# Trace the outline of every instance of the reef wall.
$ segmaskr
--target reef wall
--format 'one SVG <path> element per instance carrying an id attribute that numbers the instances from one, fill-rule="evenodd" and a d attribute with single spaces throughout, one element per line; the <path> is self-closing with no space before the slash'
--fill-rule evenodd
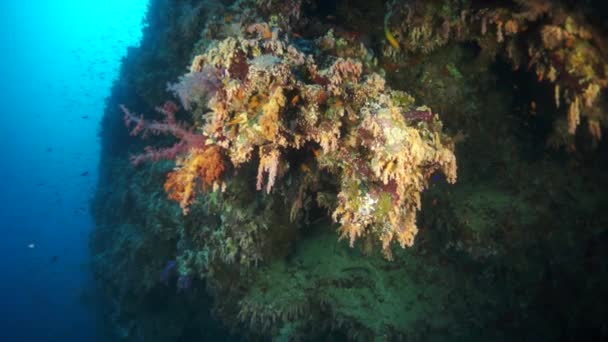
<path id="1" fill-rule="evenodd" d="M 257 0 L 221 1 L 151 0 L 142 45 L 129 51 L 108 102 L 100 133 L 102 145 L 99 186 L 92 207 L 97 227 L 91 239 L 93 269 L 103 291 L 105 323 L 114 339 L 134 341 L 261 340 L 566 340 L 608 337 L 606 322 L 608 254 L 607 146 L 602 137 L 608 114 L 605 95 L 608 84 L 607 27 L 597 18 L 598 2 L 524 0 L 499 2 L 440 0 L 429 1 Z"/>

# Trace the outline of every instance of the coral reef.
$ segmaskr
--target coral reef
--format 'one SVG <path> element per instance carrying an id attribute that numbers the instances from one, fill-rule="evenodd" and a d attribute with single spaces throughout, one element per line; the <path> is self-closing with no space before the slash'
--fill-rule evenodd
<path id="1" fill-rule="evenodd" d="M 605 38 L 584 21 L 582 14 L 561 3 L 542 0 L 519 1 L 516 6 L 476 6 L 472 3 L 462 6 L 459 1 L 439 0 L 435 1 L 393 1 L 387 4 L 388 9 L 385 26 L 387 37 L 383 56 L 404 61 L 403 54 L 428 54 L 452 42 L 475 42 L 491 60 L 498 56 L 509 61 L 515 70 L 522 67 L 535 73 L 537 81 L 548 83 L 553 90 L 555 109 L 565 111 L 567 131 L 555 129 L 556 136 L 551 139 L 557 145 L 566 139 L 558 135 L 574 134 L 581 121 L 582 116 L 587 118 L 587 128 L 592 139 L 601 140 L 601 124 L 606 120 L 607 107 L 598 99 L 608 85 L 608 66 L 606 62 L 608 55 Z M 389 17 L 394 24 L 389 24 Z"/>
<path id="2" fill-rule="evenodd" d="M 301 171 L 313 173 L 325 173 L 336 181 L 318 188 L 317 192 L 325 192 L 326 188 L 338 186 L 337 205 L 328 207 L 335 221 L 340 223 L 340 235 L 349 240 L 352 247 L 356 239 L 371 235 L 377 236 L 387 257 L 390 257 L 390 243 L 395 240 L 401 247 L 412 246 L 417 231 L 416 212 L 421 209 L 420 195 L 434 171 L 441 171 L 452 184 L 456 179 L 456 163 L 451 139 L 442 134 L 439 118 L 428 107 L 416 107 L 413 99 L 406 93 L 386 88 L 383 79 L 376 73 L 364 72 L 362 62 L 322 54 L 318 56 L 306 55 L 280 37 L 279 29 L 267 34 L 268 25 L 263 23 L 249 26 L 246 31 L 254 36 L 247 38 L 228 38 L 214 43 L 206 53 L 195 57 L 190 70 L 211 69 L 210 75 L 225 74 L 221 81 L 225 86 L 217 89 L 208 101 L 209 112 L 205 113 L 197 142 L 205 140 L 204 146 L 191 143 L 195 139 L 178 127 L 171 132 L 182 140 L 176 147 L 188 146 L 188 156 L 178 159 L 176 171 L 170 174 L 165 186 L 170 198 L 178 201 L 185 213 L 194 199 L 196 182 L 204 188 L 220 188 L 217 182 L 224 172 L 223 156 L 230 160 L 230 168 L 238 169 L 258 155 L 257 189 L 270 193 L 279 176 L 287 174 L 292 165 Z M 170 88 L 176 90 L 185 109 L 193 103 L 204 103 L 208 93 L 199 91 L 215 81 L 202 80 L 196 70 L 180 78 L 180 82 Z M 140 121 L 136 129 L 143 124 L 145 130 L 161 131 L 166 127 L 156 123 L 147 126 Z M 127 110 L 123 108 L 128 120 L 135 121 Z M 313 178 L 329 177 L 312 174 Z M 168 125 L 177 125 L 173 118 Z M 328 67 L 320 68 L 324 62 Z"/>
<path id="3" fill-rule="evenodd" d="M 141 47 L 130 49 L 108 102 L 101 130 L 102 150 L 99 187 L 91 207 L 97 227 L 91 239 L 92 268 L 104 297 L 103 316 L 111 340 L 136 341 L 262 340 L 409 341 L 448 340 L 602 340 L 608 338 L 605 329 L 608 227 L 606 139 L 600 139 L 605 126 L 606 58 L 604 45 L 608 30 L 597 15 L 607 8 L 598 1 L 519 0 L 503 2 L 439 0 L 426 1 L 212 0 L 151 0 Z"/>

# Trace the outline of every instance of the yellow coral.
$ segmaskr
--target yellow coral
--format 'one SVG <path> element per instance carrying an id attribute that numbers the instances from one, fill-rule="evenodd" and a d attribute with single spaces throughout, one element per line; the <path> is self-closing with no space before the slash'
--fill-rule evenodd
<path id="1" fill-rule="evenodd" d="M 584 101 L 584 106 L 590 108 L 588 107 L 592 107 L 594 102 L 598 95 L 601 89 L 599 85 L 592 83 L 585 89 L 582 96 Z"/>
<path id="2" fill-rule="evenodd" d="M 578 96 L 576 96 L 574 100 L 570 103 L 567 116 L 568 122 L 568 130 L 569 134 L 574 134 L 578 125 L 579 125 L 580 121 L 580 101 Z"/>
<path id="3" fill-rule="evenodd" d="M 276 141 L 278 137 L 280 124 L 280 115 L 281 108 L 285 106 L 286 102 L 282 87 L 276 87 L 272 93 L 267 103 L 262 106 L 262 111 L 263 113 L 259 120 L 261 131 L 261 133 L 266 140 L 271 141 Z"/>
<path id="4" fill-rule="evenodd" d="M 592 137 L 597 141 L 601 140 L 602 135 L 601 128 L 600 124 L 598 120 L 592 120 L 589 120 L 588 125 L 589 132 Z"/>
<path id="5" fill-rule="evenodd" d="M 412 127 L 405 121 L 403 110 L 394 105 L 389 96 L 381 95 L 377 100 L 381 103 L 362 108 L 359 114 L 363 116 L 359 130 L 364 141 L 359 142 L 375 153 L 368 157 L 370 167 L 362 166 L 360 160 L 346 161 L 342 188 L 338 196 L 338 205 L 332 215 L 333 219 L 341 224 L 340 231 L 341 238 L 348 238 L 351 245 L 365 234 L 376 234 L 382 245 L 383 252 L 387 258 L 391 258 L 390 246 L 392 241 L 396 241 L 401 247 L 411 246 L 418 231 L 415 220 L 416 212 L 421 209 L 420 194 L 427 185 L 428 179 L 435 170 L 441 170 L 450 184 L 456 181 L 456 159 L 452 151 L 453 147 L 438 134 L 429 130 Z M 358 179 L 364 180 L 362 185 Z M 389 204 L 384 203 L 388 198 Z"/>
<path id="6" fill-rule="evenodd" d="M 554 25 L 545 25 L 541 31 L 541 35 L 544 47 L 548 49 L 555 49 L 562 45 L 568 34 L 561 27 Z"/>
<path id="7" fill-rule="evenodd" d="M 514 20 L 507 20 L 504 25 L 504 28 L 506 35 L 510 36 L 511 35 L 515 35 L 519 30 L 519 24 Z"/>

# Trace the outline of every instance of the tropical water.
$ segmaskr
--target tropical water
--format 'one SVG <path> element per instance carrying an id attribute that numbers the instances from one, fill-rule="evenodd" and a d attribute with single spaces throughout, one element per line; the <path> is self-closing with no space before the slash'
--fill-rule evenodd
<path id="1" fill-rule="evenodd" d="M 608 96 L 608 27 L 605 2 L 597 0 L 518 0 L 499 2 L 447 0 L 257 0 L 7 1 L 0 3 L 0 28 L 3 111 L 0 138 L 5 152 L 0 173 L 3 183 L 0 201 L 1 242 L 0 341 L 608 341 L 608 173 Z"/>

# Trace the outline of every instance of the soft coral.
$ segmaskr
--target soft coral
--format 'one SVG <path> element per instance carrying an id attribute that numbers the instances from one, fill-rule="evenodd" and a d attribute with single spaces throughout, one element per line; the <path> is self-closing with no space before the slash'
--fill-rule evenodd
<path id="1" fill-rule="evenodd" d="M 203 191 L 214 185 L 218 181 L 225 169 L 223 158 L 218 146 L 212 146 L 205 149 L 194 148 L 187 157 L 178 159 L 177 164 L 178 168 L 168 174 L 164 188 L 170 199 L 179 202 L 184 214 L 188 214 L 188 207 L 193 201 L 200 188 Z"/>
<path id="2" fill-rule="evenodd" d="M 131 162 L 135 165 L 145 161 L 156 161 L 164 159 L 169 160 L 174 160 L 180 155 L 185 153 L 195 148 L 204 148 L 206 137 L 203 135 L 195 133 L 184 124 L 176 121 L 175 114 L 179 109 L 176 104 L 171 101 L 167 101 L 160 107 L 155 107 L 156 111 L 164 115 L 165 119 L 161 122 L 155 121 L 145 121 L 142 115 L 138 115 L 130 112 L 124 105 L 119 105 L 124 114 L 124 121 L 127 127 L 135 123 L 135 126 L 131 132 L 132 137 L 141 134 L 145 137 L 149 134 L 159 135 L 164 134 L 169 134 L 174 136 L 180 140 L 170 147 L 164 148 L 154 148 L 149 146 L 145 148 L 145 152 L 131 157 Z"/>
<path id="3" fill-rule="evenodd" d="M 177 168 L 168 174 L 164 187 L 170 199 L 177 201 L 185 214 L 200 189 L 205 190 L 217 183 L 225 169 L 224 159 L 218 146 L 205 144 L 206 136 L 202 134 L 198 134 L 189 129 L 182 123 L 177 122 L 175 114 L 179 108 L 175 103 L 168 101 L 162 106 L 155 109 L 166 118 L 161 122 L 154 121 L 148 122 L 144 120 L 142 116 L 138 116 L 130 112 L 124 105 L 120 106 L 125 115 L 124 119 L 127 126 L 135 125 L 130 135 L 146 135 L 150 133 L 155 135 L 164 134 L 171 134 L 180 140 L 172 146 L 165 148 L 154 148 L 149 146 L 145 148 L 145 153 L 137 155 L 131 157 L 131 162 L 136 165 L 145 161 L 157 161 L 163 159 L 176 160 Z"/>

